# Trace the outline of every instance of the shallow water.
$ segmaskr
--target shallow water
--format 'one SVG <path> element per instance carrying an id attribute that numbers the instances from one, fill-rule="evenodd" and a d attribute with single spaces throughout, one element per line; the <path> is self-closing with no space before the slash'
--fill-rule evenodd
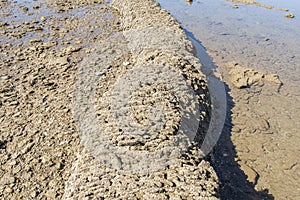
<path id="1" fill-rule="evenodd" d="M 239 9 L 234 9 L 230 6 L 234 4 L 220 0 L 208 1 L 210 0 L 197 1 L 190 5 L 181 0 L 173 0 L 169 1 L 163 0 L 159 0 L 162 7 L 167 9 L 181 24 L 184 28 L 193 33 L 196 38 L 207 48 L 209 52 L 215 52 L 219 57 L 225 61 L 235 61 L 245 66 L 266 72 L 277 73 L 288 87 L 287 89 L 292 91 L 295 95 L 299 95 L 300 91 L 299 88 L 294 88 L 299 85 L 300 63 L 300 20 L 298 16 L 300 16 L 300 5 L 299 1 L 277 1 L 273 3 L 270 1 L 260 2 L 284 8 L 289 8 L 289 13 L 293 13 L 296 17 L 293 19 L 289 19 L 284 16 L 287 12 L 264 8 L 251 5 L 245 5 L 239 4 Z"/>

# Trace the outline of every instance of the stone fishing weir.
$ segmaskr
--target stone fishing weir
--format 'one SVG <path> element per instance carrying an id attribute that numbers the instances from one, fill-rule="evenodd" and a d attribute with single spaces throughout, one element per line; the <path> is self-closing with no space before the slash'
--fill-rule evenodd
<path id="1" fill-rule="evenodd" d="M 206 76 L 201 72 L 201 65 L 198 59 L 193 55 L 194 47 L 176 21 L 154 1 L 113 1 L 110 5 L 119 11 L 122 32 L 114 35 L 103 42 L 95 44 L 95 52 L 83 61 L 79 70 L 75 93 L 74 118 L 78 121 L 83 149 L 74 165 L 72 174 L 66 185 L 65 198 L 81 198 L 88 193 L 96 194 L 108 198 L 164 199 L 171 198 L 178 199 L 207 197 L 213 199 L 218 197 L 218 180 L 212 166 L 202 158 L 212 149 L 211 145 L 217 134 L 209 139 L 205 139 L 211 119 L 211 99 L 208 89 Z M 94 173 L 99 174 L 99 179 L 95 179 Z M 93 180 L 86 183 L 86 179 Z"/>
<path id="2" fill-rule="evenodd" d="M 107 3 L 99 1 L 88 1 L 82 2 L 42 0 L 33 2 L 19 1 L 2 1 L 0 37 L 1 41 L 0 62 L 0 125 L 0 198 L 9 199 L 19 198 L 62 199 L 219 199 L 219 183 L 217 175 L 206 157 L 212 150 L 219 136 L 222 125 L 222 104 L 215 94 L 223 92 L 213 84 L 215 77 L 211 74 L 202 73 L 203 67 L 194 54 L 197 49 L 187 37 L 184 31 L 175 19 L 155 1 L 117 0 Z"/>

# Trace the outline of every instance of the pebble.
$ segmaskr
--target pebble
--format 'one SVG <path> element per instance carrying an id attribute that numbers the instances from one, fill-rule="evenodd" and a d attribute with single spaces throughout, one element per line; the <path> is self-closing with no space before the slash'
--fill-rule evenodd
<path id="1" fill-rule="evenodd" d="M 9 165 L 13 166 L 17 164 L 17 161 L 16 160 L 12 160 L 9 164 Z"/>
<path id="2" fill-rule="evenodd" d="M 64 165 L 63 164 L 59 162 L 60 163 L 56 163 L 55 167 L 57 168 L 55 169 L 61 170 L 62 169 Z"/>
<path id="3" fill-rule="evenodd" d="M 27 7 L 23 7 L 22 9 L 24 12 L 28 12 L 29 9 Z"/>
<path id="4" fill-rule="evenodd" d="M 34 198 L 38 196 L 38 192 L 36 191 L 32 191 L 30 194 L 31 197 Z"/>
<path id="5" fill-rule="evenodd" d="M 289 13 L 284 16 L 287 18 L 294 18 L 295 17 L 294 14 L 290 13 Z"/>
<path id="6" fill-rule="evenodd" d="M 43 41 L 40 39 L 34 38 L 36 39 L 30 40 L 30 43 L 41 43 Z"/>
<path id="7" fill-rule="evenodd" d="M 278 75 L 276 74 L 267 74 L 266 76 L 265 74 L 265 79 L 269 82 L 276 85 L 281 85 L 282 83 L 280 80 Z"/>
<path id="8" fill-rule="evenodd" d="M 7 175 L 4 175 L 0 180 L 1 185 L 10 185 L 15 183 L 16 181 L 15 177 Z"/>
<path id="9" fill-rule="evenodd" d="M 77 52 L 81 50 L 82 48 L 82 46 L 70 46 L 68 47 L 64 50 L 68 53 Z"/>
<path id="10" fill-rule="evenodd" d="M 33 147 L 34 143 L 28 143 L 21 151 L 22 154 L 24 154 L 30 151 L 31 148 Z"/>
<path id="11" fill-rule="evenodd" d="M 5 192 L 9 194 L 13 192 L 13 189 L 9 187 L 6 187 L 5 190 Z"/>
<path id="12" fill-rule="evenodd" d="M 39 18 L 41 19 L 40 20 L 43 22 L 44 22 L 48 19 L 44 16 L 43 16 Z"/>
<path id="13" fill-rule="evenodd" d="M 8 23 L 6 22 L 0 22 L 0 27 L 7 26 L 8 26 Z"/>

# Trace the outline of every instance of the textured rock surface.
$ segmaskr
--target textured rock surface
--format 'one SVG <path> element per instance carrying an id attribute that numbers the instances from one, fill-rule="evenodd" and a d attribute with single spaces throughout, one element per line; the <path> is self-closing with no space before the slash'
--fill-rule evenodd
<path id="1" fill-rule="evenodd" d="M 70 177 L 70 168 L 76 157 L 80 144 L 79 135 L 72 116 L 72 101 L 74 81 L 78 63 L 89 50 L 92 43 L 110 34 L 112 27 L 116 25 L 114 20 L 112 11 L 101 4 L 91 2 L 91 6 L 72 1 L 67 4 L 61 1 L 64 5 L 55 5 L 48 1 L 30 1 L 29 3 L 8 1 L 0 3 L 1 9 L 0 48 L 0 187 L 0 199 L 21 199 L 25 198 L 40 199 L 61 199 L 64 193 L 65 181 Z M 69 11 L 56 12 L 62 8 Z"/>
<path id="2" fill-rule="evenodd" d="M 191 54 L 192 46 L 185 36 L 178 23 L 154 1 L 137 1 L 114 1 L 113 5 L 119 12 L 98 1 L 48 1 L 16 2 L 2 1 L 0 40 L 1 44 L 0 87 L 0 164 L 0 197 L 6 199 L 26 198 L 49 199 L 93 199 L 102 197 L 106 199 L 194 199 L 202 198 L 213 199 L 218 198 L 218 179 L 213 169 L 207 161 L 199 159 L 201 152 L 199 145 L 205 135 L 209 121 L 210 102 L 205 77 L 200 71 L 201 66 L 196 58 Z M 131 151 L 135 157 L 140 152 L 150 152 L 150 158 L 159 159 L 153 162 L 144 158 L 145 167 L 138 168 L 128 159 L 130 163 L 122 162 L 112 147 L 119 149 L 126 153 Z M 138 127 L 151 127 L 148 135 L 136 133 L 129 128 L 132 122 Z M 126 84 L 141 82 L 134 91 L 126 91 Z M 128 115 L 121 113 L 116 108 L 121 105 L 129 110 Z M 154 157 L 159 149 L 165 157 Z M 105 148 L 111 157 L 103 157 Z M 108 146 L 101 137 L 110 142 Z"/>
<path id="3" fill-rule="evenodd" d="M 80 67 L 75 95 L 75 118 L 79 123 L 81 137 L 85 148 L 79 154 L 78 160 L 74 163 L 72 175 L 66 185 L 65 199 L 77 198 L 81 199 L 88 196 L 120 199 L 124 198 L 141 199 L 163 199 L 217 198 L 218 187 L 216 174 L 208 162 L 200 159 L 201 151 L 198 144 L 203 138 L 209 122 L 209 98 L 204 76 L 199 70 L 201 66 L 196 58 L 191 54 L 192 47 L 177 23 L 153 1 L 113 1 L 112 5 L 121 13 L 121 26 L 124 36 L 117 36 L 97 45 L 105 48 L 96 49 L 93 56 L 84 61 Z M 87 81 L 85 77 L 91 77 Z"/>

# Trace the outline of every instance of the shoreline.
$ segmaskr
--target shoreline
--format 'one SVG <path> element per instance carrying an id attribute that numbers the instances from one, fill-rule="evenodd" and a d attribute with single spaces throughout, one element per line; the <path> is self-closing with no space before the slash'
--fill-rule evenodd
<path id="1" fill-rule="evenodd" d="M 300 184 L 297 178 L 299 171 L 297 161 L 300 157 L 296 152 L 300 150 L 298 146 L 299 140 L 298 134 L 299 125 L 297 121 L 299 113 L 299 79 L 296 77 L 299 71 L 299 65 L 298 48 L 294 48 L 300 41 L 279 33 L 287 33 L 286 30 L 297 30 L 292 24 L 297 23 L 297 19 L 292 20 L 282 17 L 281 12 L 240 5 L 240 9 L 233 9 L 229 6 L 220 5 L 216 2 L 205 1 L 200 4 L 196 2 L 189 6 L 180 1 L 175 5 L 161 0 L 162 6 L 178 19 L 183 27 L 193 33 L 196 39 L 200 40 L 218 67 L 218 70 L 226 84 L 226 89 L 228 96 L 228 114 L 226 123 L 214 156 L 211 160 L 215 161 L 214 167 L 221 182 L 220 189 L 221 198 L 231 197 L 237 199 L 242 195 L 253 194 L 265 199 L 284 198 L 292 199 L 297 198 L 299 191 L 296 186 Z M 279 18 L 278 22 L 268 22 L 268 17 Z M 267 27 L 278 24 L 278 29 L 270 31 Z M 217 10 L 221 11 L 212 15 L 209 10 Z M 257 21 L 257 25 L 249 26 L 253 20 Z M 233 30 L 242 30 L 237 33 Z M 288 6 L 294 11 L 294 7 Z M 250 13 L 242 13 L 246 10 Z M 264 17 L 255 17 L 260 15 Z M 189 13 L 188 17 L 185 13 Z"/>

